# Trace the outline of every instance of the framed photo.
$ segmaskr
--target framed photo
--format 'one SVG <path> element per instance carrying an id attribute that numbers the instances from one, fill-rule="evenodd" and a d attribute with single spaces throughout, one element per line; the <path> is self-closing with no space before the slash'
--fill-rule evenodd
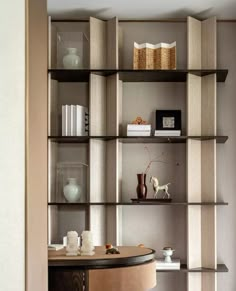
<path id="1" fill-rule="evenodd" d="M 156 110 L 156 130 L 167 130 L 165 131 L 172 130 L 181 130 L 181 110 Z"/>

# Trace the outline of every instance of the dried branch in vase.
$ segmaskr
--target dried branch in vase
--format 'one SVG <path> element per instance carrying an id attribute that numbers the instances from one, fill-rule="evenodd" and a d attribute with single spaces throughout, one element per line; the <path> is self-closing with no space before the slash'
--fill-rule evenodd
<path id="1" fill-rule="evenodd" d="M 158 156 L 152 159 L 149 149 L 146 145 L 145 148 L 147 151 L 148 152 L 149 162 L 144 172 L 144 174 L 147 174 L 151 167 L 152 163 L 161 163 L 168 164 L 172 162 L 170 161 L 166 161 L 162 159 L 165 155 L 165 153 L 163 152 Z M 179 165 L 178 161 L 177 163 L 175 163 L 176 166 L 180 166 Z"/>

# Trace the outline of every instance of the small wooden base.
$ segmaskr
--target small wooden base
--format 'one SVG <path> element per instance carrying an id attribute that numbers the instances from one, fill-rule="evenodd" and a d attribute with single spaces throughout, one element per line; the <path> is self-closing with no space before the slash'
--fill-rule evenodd
<path id="1" fill-rule="evenodd" d="M 167 199 L 168 198 L 164 199 L 166 198 L 157 199 L 153 198 L 149 199 L 150 198 L 142 199 L 137 199 L 133 198 L 130 200 L 134 203 L 146 203 L 144 202 L 149 203 L 169 203 L 173 200 L 171 198 Z"/>

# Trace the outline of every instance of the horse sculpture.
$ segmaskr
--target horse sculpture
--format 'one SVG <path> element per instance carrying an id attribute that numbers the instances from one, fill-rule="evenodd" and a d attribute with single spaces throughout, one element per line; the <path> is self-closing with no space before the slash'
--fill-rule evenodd
<path id="1" fill-rule="evenodd" d="M 157 178 L 152 176 L 151 175 L 150 182 L 151 184 L 152 182 L 154 193 L 154 198 L 157 199 L 158 192 L 159 190 L 163 190 L 165 194 L 164 193 L 163 199 L 167 198 L 166 197 L 166 195 L 168 200 L 170 197 L 170 193 L 168 191 L 168 185 L 172 184 L 170 183 L 168 183 L 164 185 L 160 186 L 159 187 L 159 182 Z"/>

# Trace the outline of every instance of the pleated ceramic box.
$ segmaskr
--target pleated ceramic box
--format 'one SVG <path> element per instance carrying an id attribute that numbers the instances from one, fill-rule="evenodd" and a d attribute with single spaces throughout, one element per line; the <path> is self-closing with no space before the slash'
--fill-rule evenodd
<path id="1" fill-rule="evenodd" d="M 165 43 L 161 43 L 154 45 L 148 43 L 138 44 L 135 41 L 134 45 L 133 64 L 133 68 L 136 69 L 161 69 L 165 70 L 172 69 L 176 69 L 176 42 L 174 42 L 170 44 Z"/>

